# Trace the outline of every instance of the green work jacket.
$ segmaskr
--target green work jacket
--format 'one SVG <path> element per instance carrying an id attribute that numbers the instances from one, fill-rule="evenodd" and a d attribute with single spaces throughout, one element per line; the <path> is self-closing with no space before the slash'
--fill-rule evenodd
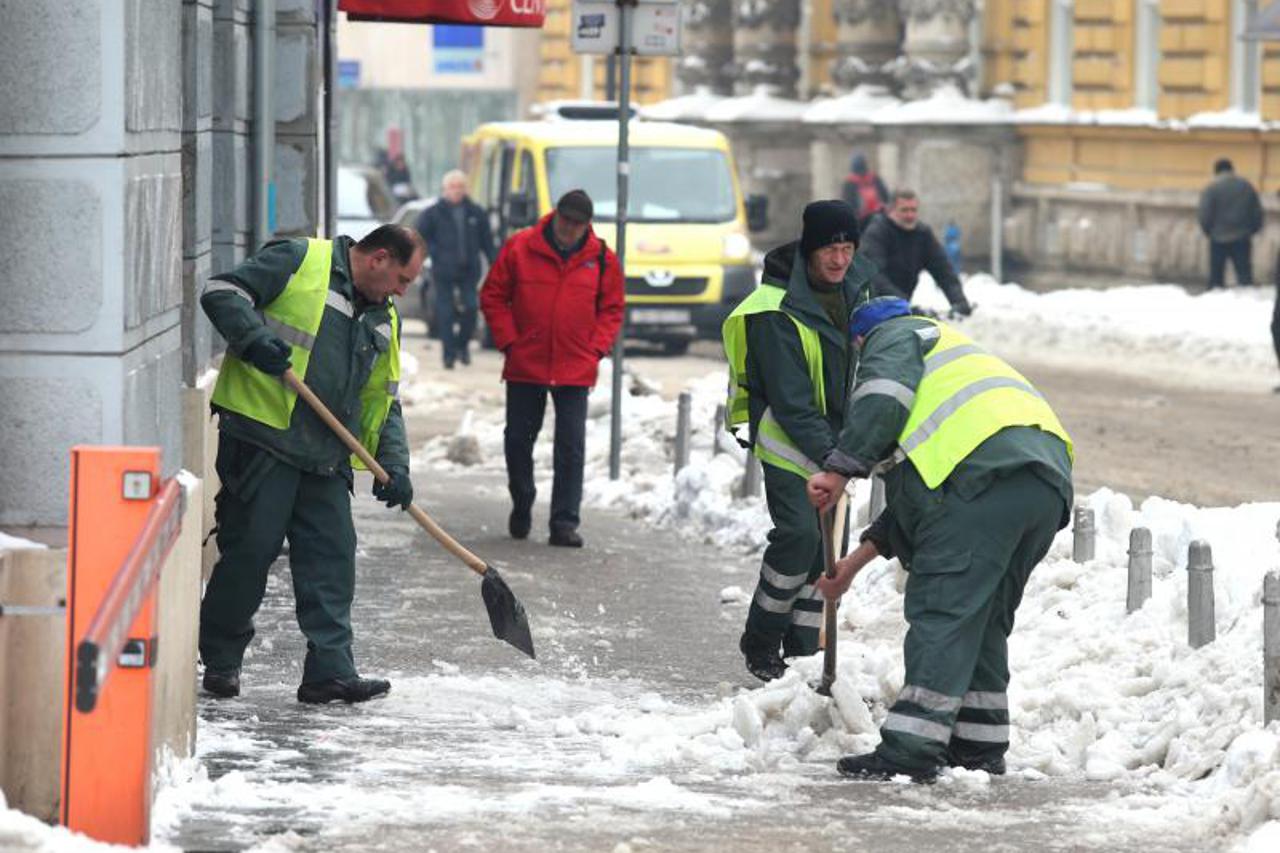
<path id="1" fill-rule="evenodd" d="M 753 314 L 747 318 L 747 351 L 743 381 L 748 392 L 749 436 L 755 442 L 762 416 L 767 408 L 793 445 L 818 466 L 834 447 L 844 422 L 844 401 L 856 368 L 856 354 L 846 330 L 836 326 L 813 292 L 808 280 L 805 260 L 798 250 L 798 242 L 772 250 L 767 256 L 761 286 L 786 289 L 780 310 Z M 843 281 L 845 303 L 851 310 L 868 299 L 872 268 L 869 262 L 856 255 Z M 796 321 L 803 324 L 818 334 L 821 346 L 821 362 L 826 409 L 823 413 L 814 402 L 817 396 Z"/>
<path id="2" fill-rule="evenodd" d="M 349 254 L 353 240 L 341 236 L 334 241 L 328 289 L 339 296 L 325 307 L 307 365 L 305 382 L 352 433 L 363 435 L 361 396 L 380 353 L 388 347 L 387 339 L 374 330 L 391 325 L 391 304 L 372 305 L 356 292 L 351 276 Z M 261 251 L 232 270 L 212 277 L 200 300 L 214 327 L 226 339 L 230 353 L 238 358 L 252 342 L 275 334 L 266 324 L 260 311 L 279 297 L 305 258 L 308 244 L 305 238 L 269 242 Z M 243 415 L 217 406 L 222 433 L 262 448 L 284 462 L 311 473 L 326 475 L 338 473 L 350 478 L 350 458 L 344 444 L 301 400 L 293 409 L 287 429 L 277 429 Z M 376 444 L 376 458 L 384 468 L 409 471 L 409 452 L 399 400 L 392 402 Z M 351 317 L 337 306 L 352 306 Z"/>

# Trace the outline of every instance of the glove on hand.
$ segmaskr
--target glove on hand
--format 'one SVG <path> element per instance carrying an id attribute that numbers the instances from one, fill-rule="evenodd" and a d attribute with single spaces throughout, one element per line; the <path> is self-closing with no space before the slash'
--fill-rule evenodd
<path id="1" fill-rule="evenodd" d="M 950 313 L 952 317 L 969 317 L 974 309 L 968 301 L 963 299 L 951 307 Z"/>
<path id="2" fill-rule="evenodd" d="M 388 471 L 390 478 L 385 484 L 375 479 L 372 490 L 374 497 L 383 502 L 389 508 L 397 506 L 406 511 L 413 498 L 413 489 L 408 473 L 400 469 L 393 469 Z"/>
<path id="3" fill-rule="evenodd" d="M 245 349 L 243 355 L 245 360 L 264 373 L 277 376 L 282 375 L 290 366 L 291 347 L 278 337 L 271 336 L 257 340 Z"/>

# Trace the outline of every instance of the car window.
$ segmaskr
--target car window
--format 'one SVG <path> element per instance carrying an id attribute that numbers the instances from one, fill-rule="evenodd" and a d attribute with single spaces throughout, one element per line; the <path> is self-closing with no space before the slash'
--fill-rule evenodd
<path id="1" fill-rule="evenodd" d="M 352 169 L 339 169 L 337 177 L 337 215 L 344 218 L 371 219 L 375 218 L 369 200 L 368 182 L 360 172 Z"/>

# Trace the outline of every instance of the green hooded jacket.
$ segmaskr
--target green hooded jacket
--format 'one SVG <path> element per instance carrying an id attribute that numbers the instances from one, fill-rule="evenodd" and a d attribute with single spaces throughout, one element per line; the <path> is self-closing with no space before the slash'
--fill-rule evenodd
<path id="1" fill-rule="evenodd" d="M 856 367 L 856 353 L 846 329 L 836 326 L 809 284 L 805 259 L 798 250 L 798 241 L 776 248 L 766 255 L 761 287 L 780 287 L 788 291 L 781 304 L 784 310 L 820 335 L 823 358 L 823 371 L 828 411 L 823 415 L 814 404 L 814 391 L 799 334 L 792 320 L 777 311 L 749 316 L 747 326 L 746 384 L 749 392 L 749 422 L 751 438 L 754 442 L 761 417 L 767 406 L 788 436 L 808 458 L 820 463 L 835 446 L 844 421 L 844 406 Z M 857 254 L 842 283 L 845 304 L 850 311 L 868 300 L 874 266 Z"/>

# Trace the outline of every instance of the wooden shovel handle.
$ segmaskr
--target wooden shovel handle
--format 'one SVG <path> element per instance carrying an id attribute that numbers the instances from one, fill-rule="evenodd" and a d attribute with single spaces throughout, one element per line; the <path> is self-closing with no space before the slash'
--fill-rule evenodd
<path id="1" fill-rule="evenodd" d="M 289 367 L 283 375 L 283 381 L 302 398 L 321 419 L 365 465 L 379 482 L 386 483 L 391 479 L 389 474 L 350 431 L 341 423 L 314 393 Z M 487 564 L 454 539 L 423 510 L 412 502 L 407 511 L 427 533 L 476 573 L 483 576 L 488 570 Z"/>

